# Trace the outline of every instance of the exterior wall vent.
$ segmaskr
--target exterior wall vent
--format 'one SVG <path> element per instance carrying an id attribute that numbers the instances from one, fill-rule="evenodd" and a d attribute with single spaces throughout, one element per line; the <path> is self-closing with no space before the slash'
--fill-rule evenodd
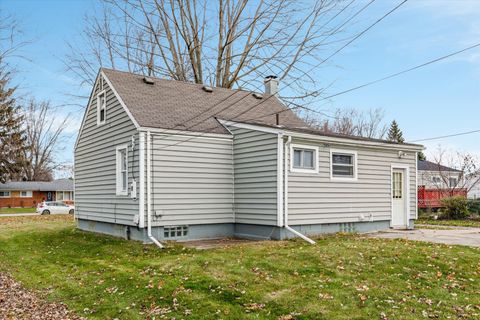
<path id="1" fill-rule="evenodd" d="M 205 85 L 201 88 L 206 92 L 213 92 L 213 88 L 210 86 Z"/>
<path id="2" fill-rule="evenodd" d="M 257 99 L 263 99 L 263 95 L 258 93 L 254 93 L 251 95 Z"/>
<path id="3" fill-rule="evenodd" d="M 153 85 L 155 83 L 153 78 L 145 76 L 143 79 L 144 83 L 151 85 Z"/>

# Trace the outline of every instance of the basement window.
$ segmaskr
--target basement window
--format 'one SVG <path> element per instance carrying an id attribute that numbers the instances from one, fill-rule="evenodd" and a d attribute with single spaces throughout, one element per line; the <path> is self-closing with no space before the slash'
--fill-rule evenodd
<path id="1" fill-rule="evenodd" d="M 106 120 L 106 93 L 104 90 L 97 95 L 97 125 L 100 125 L 105 124 Z"/>
<path id="2" fill-rule="evenodd" d="M 186 237 L 188 234 L 188 226 L 184 225 L 182 226 L 176 226 L 164 227 L 164 238 L 167 239 L 171 239 L 175 238 Z"/>

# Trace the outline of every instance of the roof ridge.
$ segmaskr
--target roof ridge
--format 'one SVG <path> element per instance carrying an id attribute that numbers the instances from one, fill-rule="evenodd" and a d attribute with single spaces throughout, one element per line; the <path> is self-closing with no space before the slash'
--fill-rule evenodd
<path id="1" fill-rule="evenodd" d="M 212 85 L 197 83 L 190 81 L 186 81 L 174 79 L 158 78 L 160 77 L 145 75 L 133 72 L 121 70 L 102 67 L 100 67 L 100 70 L 103 70 L 109 72 L 115 72 L 120 73 L 127 74 L 140 77 L 148 77 L 153 79 L 162 81 L 167 82 L 174 82 L 191 85 L 194 86 L 201 88 L 204 86 L 210 86 Z M 259 93 L 268 97 L 268 96 L 272 95 L 262 92 L 260 92 L 248 90 L 241 88 L 229 88 L 214 86 L 212 86 L 215 90 L 236 91 L 248 93 Z"/>

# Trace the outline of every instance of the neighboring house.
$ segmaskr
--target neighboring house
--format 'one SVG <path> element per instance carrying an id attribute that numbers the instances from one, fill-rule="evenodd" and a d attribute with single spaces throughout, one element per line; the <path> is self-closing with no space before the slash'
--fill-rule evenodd
<path id="1" fill-rule="evenodd" d="M 206 87 L 198 84 L 152 78 L 101 68 L 89 100 L 75 147 L 75 187 L 76 217 L 80 229 L 115 235 L 144 241 L 201 239 L 233 236 L 262 239 L 274 239 L 341 231 L 364 231 L 384 229 L 391 227 L 409 228 L 417 216 L 416 169 L 417 152 L 423 149 L 422 145 L 392 143 L 387 141 L 323 133 L 310 128 L 276 98 L 277 80 L 273 77 L 265 78 L 266 94 L 258 94 L 245 91 Z"/>
<path id="2" fill-rule="evenodd" d="M 442 207 L 441 200 L 443 198 L 457 195 L 466 196 L 467 192 L 466 188 L 463 188 L 462 177 L 462 172 L 459 170 L 445 166 L 426 160 L 418 160 L 417 169 L 418 167 L 418 204 L 419 208 L 438 208 Z"/>
<path id="3" fill-rule="evenodd" d="M 74 196 L 73 191 L 73 180 L 69 179 L 61 179 L 48 182 L 30 181 L 24 181 L 8 182 L 4 184 L 0 184 L 0 207 L 32 207 L 43 201 L 72 201 Z"/>

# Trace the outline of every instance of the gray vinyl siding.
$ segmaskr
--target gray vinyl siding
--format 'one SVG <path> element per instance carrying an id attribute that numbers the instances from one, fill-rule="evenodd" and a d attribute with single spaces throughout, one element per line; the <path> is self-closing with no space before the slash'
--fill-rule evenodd
<path id="1" fill-rule="evenodd" d="M 350 147 L 331 145 L 325 145 L 324 143 L 298 140 L 294 139 L 293 143 L 317 146 L 319 150 L 318 164 L 319 168 L 319 173 L 289 173 L 288 193 L 289 225 L 348 222 L 359 222 L 362 213 L 368 222 L 370 213 L 372 213 L 374 221 L 391 220 L 391 164 L 397 164 L 409 165 L 410 218 L 416 218 L 416 199 L 417 195 L 416 188 L 415 152 L 409 152 L 406 158 L 399 159 L 398 151 L 374 149 L 362 146 Z M 357 181 L 335 181 L 330 178 L 330 148 L 357 151 L 357 159 L 358 177 Z"/>
<path id="2" fill-rule="evenodd" d="M 228 127 L 234 136 L 234 144 L 233 149 L 234 153 L 235 175 L 235 222 L 248 224 L 271 225 L 277 225 L 277 135 L 247 129 L 232 127 Z"/>
<path id="3" fill-rule="evenodd" d="M 97 127 L 97 95 L 100 91 L 98 85 L 95 89 L 88 112 L 85 117 L 85 122 L 81 131 L 75 153 L 75 196 L 76 214 L 78 218 L 83 219 L 130 225 L 134 225 L 134 215 L 138 214 L 138 200 L 134 200 L 127 196 L 116 196 L 116 147 L 123 144 L 127 144 L 131 146 L 132 136 L 135 136 L 135 150 L 128 148 L 128 186 L 134 177 L 138 183 L 138 133 L 133 123 L 110 88 L 105 82 L 104 87 L 107 96 L 106 123 Z"/>
<path id="4" fill-rule="evenodd" d="M 222 138 L 198 137 L 152 133 L 152 207 L 153 225 L 158 226 L 229 223 L 234 223 L 233 204 L 233 174 L 232 141 L 231 137 Z M 160 214 L 160 218 L 154 214 Z"/>

